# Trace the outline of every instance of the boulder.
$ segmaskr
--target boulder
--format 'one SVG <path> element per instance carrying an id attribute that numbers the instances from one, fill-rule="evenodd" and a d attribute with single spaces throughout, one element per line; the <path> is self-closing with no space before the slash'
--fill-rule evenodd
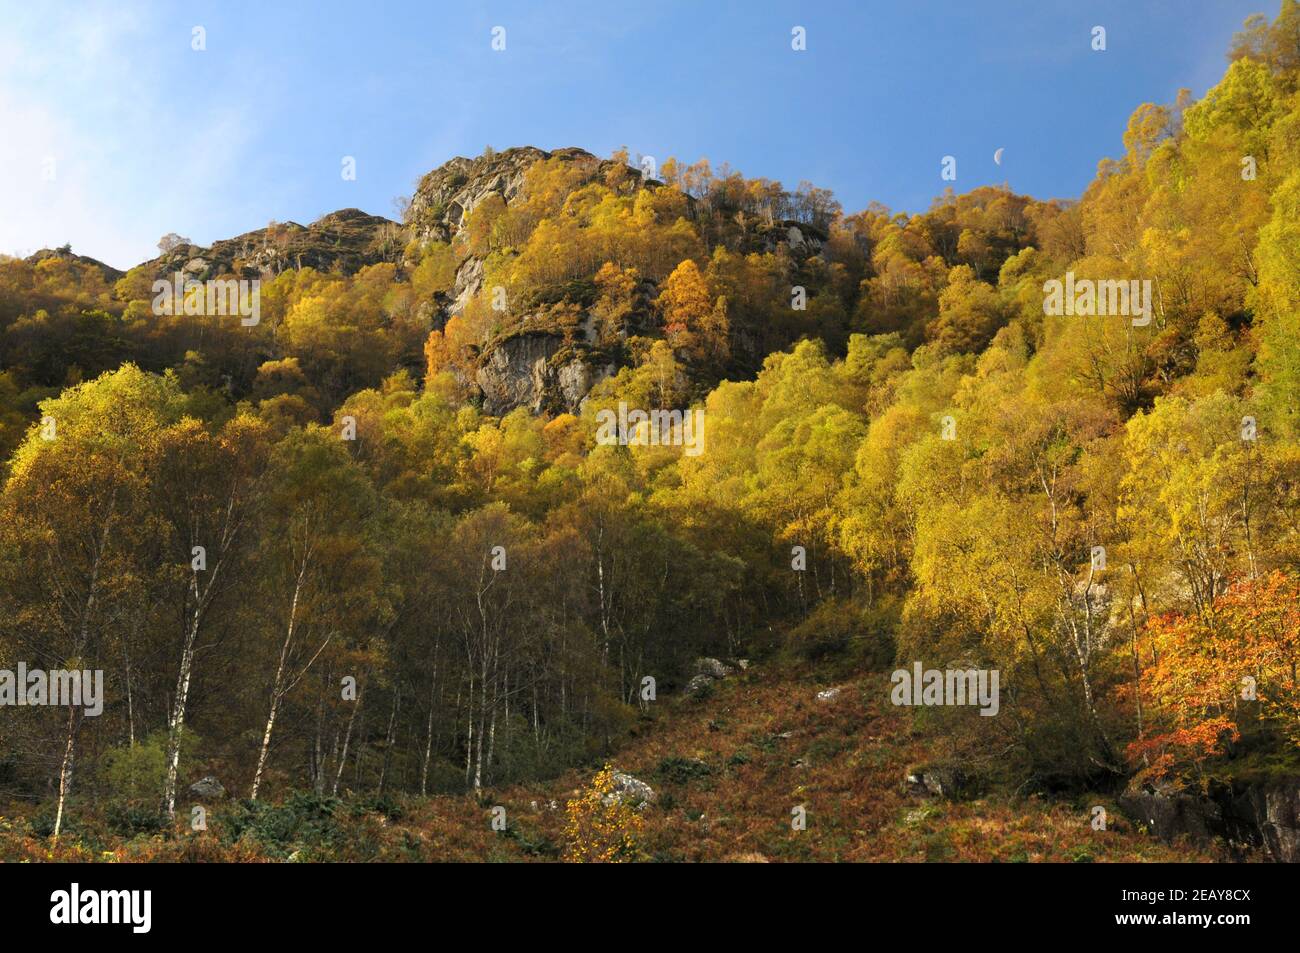
<path id="1" fill-rule="evenodd" d="M 910 793 L 918 795 L 939 797 L 950 800 L 956 800 L 969 796 L 974 793 L 976 786 L 973 779 L 959 767 L 951 765 L 934 765 L 917 766 L 908 770 L 906 774 L 906 782 Z"/>
<path id="2" fill-rule="evenodd" d="M 614 791 L 602 800 L 607 806 L 616 802 L 628 805 L 639 809 L 656 802 L 657 798 L 656 792 L 648 784 L 626 773 L 615 771 L 613 775 Z"/>
<path id="3" fill-rule="evenodd" d="M 826 690 L 820 691 L 816 694 L 816 699 L 821 702 L 834 701 L 840 694 L 842 689 L 838 687 L 834 687 Z"/>
<path id="4" fill-rule="evenodd" d="M 685 692 L 688 696 L 693 698 L 701 696 L 705 694 L 712 688 L 714 680 L 711 676 L 704 674 L 696 674 L 688 683 L 686 687 Z"/>
<path id="5" fill-rule="evenodd" d="M 225 797 L 226 791 L 219 781 L 214 776 L 206 776 L 190 786 L 189 791 L 193 797 L 201 799 L 219 799 Z"/>
<path id="6" fill-rule="evenodd" d="M 735 673 L 734 669 L 715 658 L 701 657 L 696 660 L 696 670 L 698 674 L 705 675 L 715 679 L 721 679 Z"/>

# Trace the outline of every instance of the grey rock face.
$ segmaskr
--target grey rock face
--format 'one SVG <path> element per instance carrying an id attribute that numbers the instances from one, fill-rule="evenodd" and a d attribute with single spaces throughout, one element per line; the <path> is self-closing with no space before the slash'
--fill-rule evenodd
<path id="1" fill-rule="evenodd" d="M 563 339 L 557 336 L 543 333 L 518 335 L 494 347 L 477 373 L 476 380 L 484 395 L 484 410 L 493 415 L 503 414 L 516 407 L 523 406 L 535 414 L 543 410 L 548 392 L 555 385 L 558 375 L 550 363 L 551 359 L 563 345 Z"/>
<path id="2" fill-rule="evenodd" d="M 611 363 L 603 368 L 595 368 L 585 360 L 576 357 L 558 369 L 559 393 L 563 400 L 566 411 L 577 413 L 593 387 L 614 373 L 614 368 Z"/>
<path id="3" fill-rule="evenodd" d="M 1230 839 L 1255 844 L 1262 847 L 1273 861 L 1287 863 L 1300 863 L 1300 778 L 1282 778 L 1273 780 L 1218 789 L 1212 793 L 1222 810 L 1224 819 L 1224 832 Z"/>
<path id="4" fill-rule="evenodd" d="M 1169 783 L 1132 784 L 1119 799 L 1120 806 L 1129 817 L 1146 827 L 1156 837 L 1166 841 L 1187 835 L 1194 843 L 1205 844 L 1216 838 L 1225 838 L 1234 848 L 1246 845 L 1262 850 L 1275 862 L 1300 863 L 1300 778 L 1284 778 L 1257 781 L 1211 782 L 1208 793 L 1181 789 Z"/>
<path id="5" fill-rule="evenodd" d="M 1294 863 L 1300 862 L 1300 781 L 1294 780 L 1258 790 L 1254 800 L 1257 807 L 1257 815 L 1266 850 L 1279 862 Z"/>
<path id="6" fill-rule="evenodd" d="M 1222 827 L 1222 810 L 1210 799 L 1179 790 L 1170 784 L 1148 784 L 1138 787 L 1130 787 L 1119 799 L 1120 806 L 1132 819 L 1144 825 L 1155 836 L 1166 841 L 1186 834 L 1199 843 L 1209 840 Z"/>
<path id="7" fill-rule="evenodd" d="M 484 411 L 499 416 L 521 405 L 533 413 L 578 412 L 583 401 L 593 386 L 613 372 L 612 365 L 598 370 L 579 354 L 566 361 L 554 359 L 565 344 L 562 336 L 544 331 L 514 335 L 491 348 L 476 374 L 476 382 L 484 396 Z"/>
<path id="8" fill-rule="evenodd" d="M 465 259 L 458 269 L 450 295 L 451 299 L 450 309 L 452 313 L 458 313 L 464 309 L 470 300 L 478 293 L 482 286 L 484 268 L 482 260 L 471 256 Z"/>

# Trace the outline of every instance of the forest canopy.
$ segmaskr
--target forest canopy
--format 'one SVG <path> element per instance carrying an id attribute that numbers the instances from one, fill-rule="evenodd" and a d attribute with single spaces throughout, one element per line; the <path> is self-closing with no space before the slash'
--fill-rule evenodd
<path id="1" fill-rule="evenodd" d="M 960 662 L 1001 672 L 1000 716 L 930 720 L 965 759 L 1047 790 L 1144 778 L 1200 780 L 1258 749 L 1292 760 L 1300 743 L 1300 409 L 1300 5 L 1285 0 L 1276 19 L 1252 18 L 1233 43 L 1225 75 L 1204 97 L 1137 107 L 1121 144 L 1077 201 L 1038 200 L 995 186 L 941 194 L 926 212 L 844 211 L 829 192 L 669 159 L 648 182 L 621 152 L 597 167 L 557 155 L 529 164 L 517 197 L 487 196 L 443 235 L 408 232 L 358 268 L 263 271 L 260 321 L 152 312 L 150 266 L 118 276 L 72 253 L 0 259 L 0 665 L 105 671 L 104 713 L 7 708 L 0 726 L 0 788 L 57 816 L 90 797 L 175 812 L 179 787 L 210 772 L 250 799 L 294 791 L 455 792 L 552 776 L 569 766 L 599 764 L 636 725 L 647 675 L 666 693 L 685 688 L 697 655 L 779 657 L 860 669 Z M 600 372 L 571 407 L 490 406 L 479 385 L 521 340 L 543 333 L 558 342 L 541 364 L 582 353 Z M 619 406 L 703 410 L 706 452 L 596 440 L 598 413 Z M 1068 273 L 1085 280 L 1150 281 L 1153 320 L 1044 313 L 1044 284 Z"/>

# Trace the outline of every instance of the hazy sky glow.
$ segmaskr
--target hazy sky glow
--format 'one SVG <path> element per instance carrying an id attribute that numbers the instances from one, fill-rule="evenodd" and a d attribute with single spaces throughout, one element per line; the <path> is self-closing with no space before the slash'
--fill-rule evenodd
<path id="1" fill-rule="evenodd" d="M 342 206 L 393 216 L 393 197 L 410 193 L 418 176 L 455 155 L 478 155 L 486 145 L 580 146 L 603 156 L 624 144 L 635 154 L 709 160 L 794 186 L 802 178 L 833 190 L 849 212 L 876 200 L 900 210 L 922 211 L 941 190 L 940 157 L 958 157 L 958 191 L 1000 181 L 1037 197 L 1078 196 L 1103 156 L 1117 154 L 1128 114 L 1143 101 L 1169 102 L 1183 85 L 1199 96 L 1222 75 L 1229 38 L 1251 11 L 1276 15 L 1277 0 L 926 0 L 807 2 L 661 0 L 642 4 L 533 0 L 516 2 L 158 3 L 124 1 L 82 5 L 0 0 L 0 253 L 22 254 L 70 241 L 74 250 L 125 268 L 155 255 L 157 238 L 173 230 L 203 244 L 284 219 L 306 223 Z M 1108 51 L 1090 50 L 1090 29 L 1106 26 Z M 808 50 L 790 50 L 792 26 L 806 27 Z M 491 29 L 506 27 L 506 51 L 491 51 Z M 357 181 L 339 176 L 344 155 L 356 157 Z M 206 51 L 190 49 L 195 25 L 206 29 Z M 53 157 L 54 180 L 41 175 Z"/>

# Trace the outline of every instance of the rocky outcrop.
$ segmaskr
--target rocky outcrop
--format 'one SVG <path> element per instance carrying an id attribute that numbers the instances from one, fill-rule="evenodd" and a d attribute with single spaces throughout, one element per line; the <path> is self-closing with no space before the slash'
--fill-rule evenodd
<path id="1" fill-rule="evenodd" d="M 455 242 L 472 211 L 494 197 L 508 208 L 524 200 L 529 169 L 543 160 L 562 163 L 577 173 L 566 178 L 575 189 L 591 182 L 617 182 L 623 191 L 660 188 L 661 182 L 645 178 L 633 167 L 620 168 L 618 159 L 601 159 L 580 147 L 545 150 L 525 145 L 471 158 L 456 156 L 422 177 L 400 224 L 356 209 L 342 209 L 305 226 L 292 222 L 277 223 L 204 247 L 177 237 L 165 253 L 142 266 L 152 279 L 179 274 L 198 281 L 229 275 L 241 278 L 270 278 L 288 269 L 310 268 L 349 275 L 378 262 L 402 263 L 410 242 Z M 653 302 L 660 290 L 646 277 L 636 287 L 631 305 L 616 327 L 598 327 L 590 308 L 594 292 L 587 276 L 562 286 L 528 289 L 529 300 L 515 301 L 493 329 L 496 339 L 473 342 L 480 349 L 476 367 L 457 366 L 470 394 L 479 389 L 485 411 L 499 416 L 521 406 L 534 413 L 576 412 L 594 385 L 617 371 L 617 361 L 626 360 L 618 341 L 660 332 Z M 829 236 L 820 225 L 791 220 L 749 217 L 731 226 L 725 241 L 739 252 L 774 252 L 799 262 L 822 253 Z M 451 316 L 461 314 L 485 291 L 485 262 L 466 243 L 456 242 L 460 259 L 450 287 L 419 303 L 419 314 L 430 330 L 443 330 Z M 738 366 L 757 369 L 773 343 L 739 322 L 733 329 L 732 352 Z M 537 320 L 547 307 L 569 309 L 558 334 L 555 321 Z M 688 196 L 689 214 L 694 215 L 698 203 Z"/>
<path id="2" fill-rule="evenodd" d="M 1179 789 L 1173 785 L 1160 783 L 1148 783 L 1131 786 L 1119 799 L 1120 807 L 1134 820 L 1143 825 L 1155 836 L 1163 840 L 1172 840 L 1181 836 L 1188 836 L 1198 843 L 1204 843 L 1223 831 L 1221 810 L 1214 801 Z"/>
<path id="3" fill-rule="evenodd" d="M 533 413 L 577 412 L 593 386 L 616 371 L 614 366 L 590 348 L 597 343 L 593 318 L 579 313 L 578 334 L 572 342 L 562 334 L 547 330 L 518 330 L 526 325 L 542 323 L 536 314 L 528 313 L 512 317 L 503 337 L 485 346 L 473 381 L 482 392 L 484 411 L 498 416 L 522 406 Z M 461 231 L 469 214 L 493 195 L 508 207 L 523 198 L 527 171 L 534 163 L 552 159 L 570 163 L 580 171 L 579 184 L 604 177 L 614 166 L 614 160 L 603 160 L 582 149 L 570 148 L 549 151 L 528 146 L 486 153 L 476 158 L 455 157 L 424 176 L 417 187 L 406 216 L 409 237 L 419 241 L 451 242 Z M 484 261 L 472 254 L 461 261 L 451 288 L 437 302 L 439 313 L 432 317 L 432 327 L 440 329 L 451 315 L 460 313 L 483 289 Z M 658 186 L 656 182 L 638 177 L 632 180 L 641 186 Z"/>
<path id="4" fill-rule="evenodd" d="M 112 283 L 123 277 L 124 273 L 96 259 L 86 256 L 73 253 L 70 246 L 65 246 L 55 249 L 42 249 L 23 259 L 27 264 L 36 265 L 47 260 L 52 260 L 66 261 L 98 269 L 103 275 L 107 282 Z"/>
<path id="5" fill-rule="evenodd" d="M 829 238 L 825 230 L 813 224 L 791 220 L 776 220 L 769 223 L 762 222 L 745 230 L 740 247 L 747 253 L 774 254 L 784 251 L 797 261 L 821 255 Z"/>
<path id="6" fill-rule="evenodd" d="M 271 223 L 266 227 L 216 242 L 208 247 L 182 243 L 142 266 L 153 278 L 170 278 L 177 272 L 199 281 L 225 275 L 247 278 L 269 277 L 289 269 L 313 268 L 320 271 L 337 271 L 350 275 L 369 265 L 400 260 L 405 244 L 402 226 L 388 219 L 351 208 L 329 213 L 306 227 L 295 222 Z"/>
<path id="7" fill-rule="evenodd" d="M 567 347 L 563 335 L 546 331 L 535 331 L 513 335 L 490 347 L 482 359 L 474 380 L 483 393 L 483 408 L 489 414 L 502 415 L 517 407 L 524 407 L 533 413 L 577 413 L 582 401 L 596 383 L 613 373 L 613 365 L 596 366 L 589 358 L 589 353 Z"/>
<path id="8" fill-rule="evenodd" d="M 1300 863 L 1300 777 L 1275 778 L 1211 782 L 1204 793 L 1185 789 L 1166 783 L 1132 784 L 1119 799 L 1120 806 L 1133 820 L 1146 826 L 1153 835 L 1167 841 L 1185 836 L 1202 845 L 1218 837 L 1235 847 L 1248 846 L 1260 850 L 1275 862 Z"/>
<path id="9" fill-rule="evenodd" d="M 602 160 L 583 149 L 572 147 L 548 151 L 528 146 L 484 153 L 476 158 L 454 157 L 422 178 L 411 201 L 407 218 L 413 237 L 421 241 L 431 240 L 449 242 L 459 231 L 469 213 L 491 195 L 499 196 L 508 207 L 522 195 L 526 172 L 536 162 L 554 158 L 574 164 L 584 172 L 584 182 L 603 176 L 614 164 L 613 160 Z"/>

